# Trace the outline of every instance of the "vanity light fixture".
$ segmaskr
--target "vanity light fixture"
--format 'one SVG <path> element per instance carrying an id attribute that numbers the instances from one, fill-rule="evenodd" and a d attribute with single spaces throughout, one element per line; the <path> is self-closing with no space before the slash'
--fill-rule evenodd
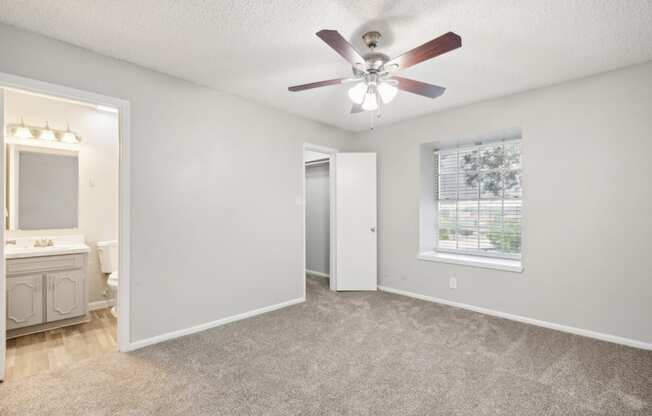
<path id="1" fill-rule="evenodd" d="M 57 143 L 68 145 L 79 145 L 82 140 L 78 134 L 72 131 L 68 124 L 65 131 L 52 129 L 46 120 L 45 127 L 40 127 L 25 125 L 22 116 L 19 124 L 15 124 L 7 126 L 7 131 L 8 135 L 7 140 L 16 143 L 30 145 L 38 145 L 40 141 L 43 145 L 49 142 L 48 146 L 52 145 L 57 146 Z"/>
<path id="2" fill-rule="evenodd" d="M 77 144 L 80 142 L 79 138 L 72 132 L 70 131 L 70 127 L 68 123 L 66 130 L 61 137 L 60 141 L 64 143 Z"/>
<path id="3" fill-rule="evenodd" d="M 32 133 L 31 129 L 24 124 L 24 121 L 22 116 L 21 119 L 21 124 L 15 127 L 13 132 L 13 136 L 24 139 L 30 139 L 35 137 Z"/>
<path id="4" fill-rule="evenodd" d="M 45 128 L 41 130 L 39 137 L 41 140 L 50 141 L 55 141 L 57 140 L 56 136 L 54 132 L 50 127 L 48 122 L 46 120 L 46 123 Z"/>

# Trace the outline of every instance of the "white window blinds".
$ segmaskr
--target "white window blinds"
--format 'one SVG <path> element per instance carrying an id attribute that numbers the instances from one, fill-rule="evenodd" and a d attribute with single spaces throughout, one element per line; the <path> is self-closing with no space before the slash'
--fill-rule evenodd
<path id="1" fill-rule="evenodd" d="M 435 192 L 438 207 L 437 220 L 437 242 L 436 246 L 438 251 L 479 255 L 491 257 L 520 258 L 521 250 L 522 198 L 520 140 L 511 140 L 435 151 Z"/>

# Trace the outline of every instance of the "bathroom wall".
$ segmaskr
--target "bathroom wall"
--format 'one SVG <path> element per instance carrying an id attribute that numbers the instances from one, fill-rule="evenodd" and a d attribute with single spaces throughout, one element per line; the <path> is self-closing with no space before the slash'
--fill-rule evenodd
<path id="1" fill-rule="evenodd" d="M 306 167 L 305 197 L 306 211 L 306 269 L 312 271 L 325 274 L 329 274 L 330 261 L 330 228 L 329 167 L 328 163 L 319 164 Z M 320 154 L 321 158 L 328 157 L 328 155 Z"/>
<path id="2" fill-rule="evenodd" d="M 254 103 L 248 100 L 188 82 L 0 23 L 0 71 L 125 99 L 130 102 L 131 115 L 130 136 L 130 247 L 131 341 L 138 342 L 262 308 L 299 300 L 304 297 L 303 224 L 302 186 L 303 182 L 303 146 L 304 142 L 344 149 L 352 134 Z"/>
<path id="3" fill-rule="evenodd" d="M 90 302 L 105 300 L 106 278 L 100 271 L 96 249 L 96 241 L 115 240 L 118 236 L 118 120 L 116 114 L 100 111 L 91 107 L 34 95 L 20 93 L 13 91 L 6 91 L 5 98 L 7 123 L 19 123 L 21 115 L 27 125 L 42 126 L 47 120 L 53 129 L 65 130 L 69 122 L 71 130 L 80 135 L 82 139 L 79 154 L 79 229 L 12 231 L 5 232 L 8 239 L 22 236 L 51 236 L 82 233 L 92 251 L 88 256 L 89 298 Z"/>

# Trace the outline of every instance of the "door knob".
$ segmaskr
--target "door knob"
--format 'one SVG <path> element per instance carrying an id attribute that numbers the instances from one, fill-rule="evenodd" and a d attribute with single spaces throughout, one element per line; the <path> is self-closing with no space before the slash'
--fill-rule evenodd
<path id="1" fill-rule="evenodd" d="M 372 226 L 371 228 L 370 226 L 370 231 L 373 232 L 377 231 L 376 230 L 376 227 Z"/>

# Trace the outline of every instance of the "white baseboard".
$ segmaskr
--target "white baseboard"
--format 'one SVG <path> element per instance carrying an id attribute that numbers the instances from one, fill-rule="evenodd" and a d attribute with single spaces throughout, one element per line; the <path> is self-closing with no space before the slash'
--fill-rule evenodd
<path id="1" fill-rule="evenodd" d="M 305 297 L 294 299 L 284 302 L 224 318 L 187 328 L 163 334 L 142 340 L 130 343 L 127 351 L 131 351 L 172 339 L 192 334 L 237 321 L 297 304 L 305 302 Z"/>
<path id="2" fill-rule="evenodd" d="M 325 273 L 307 269 L 304 271 L 308 274 L 310 274 L 321 277 L 330 278 L 330 275 Z"/>
<path id="3" fill-rule="evenodd" d="M 447 300 L 384 286 L 378 286 L 379 290 L 435 303 L 447 305 L 501 318 L 507 319 L 537 326 L 591 338 L 623 345 L 646 350 L 652 350 L 652 343 L 645 342 L 622 337 L 593 331 L 535 319 L 503 312 Z"/>
<path id="4" fill-rule="evenodd" d="M 115 305 L 115 301 L 113 299 L 109 299 L 107 300 L 103 300 L 99 301 L 89 302 L 88 306 L 88 310 L 90 311 L 100 309 L 112 307 Z"/>

